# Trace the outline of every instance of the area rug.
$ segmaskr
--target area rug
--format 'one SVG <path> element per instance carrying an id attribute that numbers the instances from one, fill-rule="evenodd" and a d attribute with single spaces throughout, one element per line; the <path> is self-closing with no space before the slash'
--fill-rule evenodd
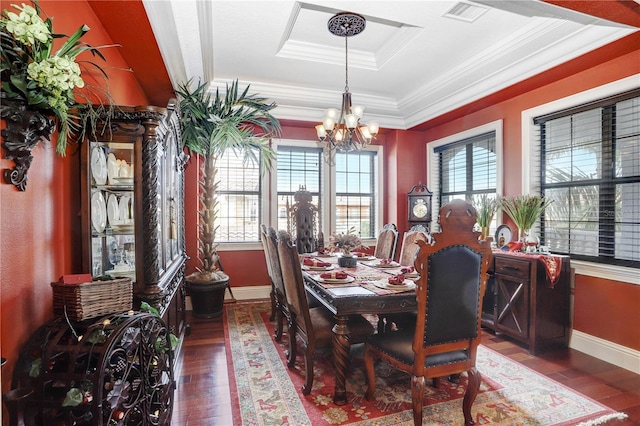
<path id="1" fill-rule="evenodd" d="M 348 404 L 341 406 L 333 404 L 332 397 L 334 385 L 331 350 L 316 351 L 314 382 L 311 394 L 304 397 L 300 389 L 304 379 L 304 362 L 300 356 L 294 369 L 287 369 L 286 364 L 287 333 L 279 343 L 273 339 L 274 324 L 269 321 L 270 302 L 239 302 L 225 305 L 224 321 L 234 425 L 412 425 L 410 377 L 381 363 L 376 364 L 376 401 L 363 400 L 366 386 L 362 357 L 362 345 L 352 346 L 352 359 L 347 378 Z M 481 389 L 471 410 L 477 425 L 563 425 L 592 426 L 627 417 L 595 401 L 533 371 L 481 345 L 478 350 L 477 367 L 483 378 Z M 461 402 L 466 383 L 466 376 L 462 375 L 456 384 L 444 379 L 439 389 L 429 387 L 425 393 L 423 425 L 463 425 Z"/>

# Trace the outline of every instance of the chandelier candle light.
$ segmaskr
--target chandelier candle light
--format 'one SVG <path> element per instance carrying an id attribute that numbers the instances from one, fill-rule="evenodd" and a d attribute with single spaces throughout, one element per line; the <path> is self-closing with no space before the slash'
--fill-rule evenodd
<path id="1" fill-rule="evenodd" d="M 343 37 L 345 41 L 345 90 L 342 96 L 342 106 L 340 112 L 335 108 L 327 109 L 323 122 L 315 127 L 320 142 L 326 142 L 330 149 L 345 152 L 359 150 L 370 143 L 377 136 L 379 129 L 379 124 L 373 121 L 367 125 L 359 125 L 365 108 L 360 105 L 352 106 L 351 95 L 348 84 L 348 37 L 359 34 L 365 29 L 366 21 L 364 17 L 350 12 L 343 12 L 335 15 L 328 22 L 328 29 L 332 34 Z"/>

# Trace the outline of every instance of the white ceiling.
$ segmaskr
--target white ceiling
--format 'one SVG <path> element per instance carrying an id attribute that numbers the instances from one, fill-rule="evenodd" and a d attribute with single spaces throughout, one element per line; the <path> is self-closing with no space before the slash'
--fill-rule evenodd
<path id="1" fill-rule="evenodd" d="M 143 0 L 149 18 L 174 87 L 190 78 L 210 80 L 214 89 L 238 79 L 242 86 L 251 85 L 250 92 L 269 98 L 279 104 L 274 113 L 278 118 L 320 122 L 327 107 L 339 107 L 345 84 L 345 41 L 327 31 L 327 21 L 336 13 L 343 11 L 358 13 L 367 19 L 366 29 L 360 34 L 349 38 L 349 88 L 355 104 L 366 105 L 364 121 L 377 120 L 385 128 L 407 129 L 630 34 L 638 29 L 534 0 L 445 1 L 441 0 L 403 1 L 251 1 Z M 456 5 L 467 13 L 478 12 L 474 22 L 444 16 Z"/>

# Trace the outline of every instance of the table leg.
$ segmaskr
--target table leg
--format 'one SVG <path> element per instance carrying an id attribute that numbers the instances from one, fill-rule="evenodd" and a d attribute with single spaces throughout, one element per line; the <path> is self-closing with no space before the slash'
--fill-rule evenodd
<path id="1" fill-rule="evenodd" d="M 333 352 L 335 367 L 335 378 L 334 401 L 335 405 L 343 405 L 347 403 L 345 378 L 349 362 L 350 347 L 349 330 L 347 324 L 348 316 L 336 316 L 336 323 L 333 328 L 332 352 Z"/>

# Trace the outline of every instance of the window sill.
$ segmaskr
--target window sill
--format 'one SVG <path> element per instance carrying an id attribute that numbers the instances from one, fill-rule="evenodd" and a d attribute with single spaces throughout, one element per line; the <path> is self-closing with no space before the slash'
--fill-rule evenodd
<path id="1" fill-rule="evenodd" d="M 611 280 L 638 285 L 640 285 L 640 274 L 638 269 L 633 268 L 609 265 L 583 261 L 572 260 L 571 265 L 575 270 L 575 274 Z"/>

